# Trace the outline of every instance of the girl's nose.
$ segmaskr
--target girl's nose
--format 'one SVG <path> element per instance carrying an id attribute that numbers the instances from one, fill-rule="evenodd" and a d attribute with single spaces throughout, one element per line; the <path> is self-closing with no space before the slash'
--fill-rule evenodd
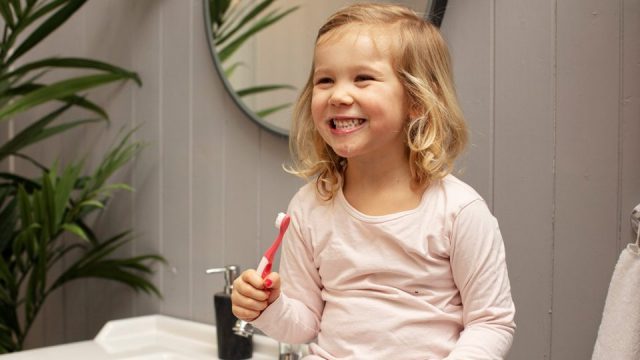
<path id="1" fill-rule="evenodd" d="M 353 98 L 345 86 L 335 86 L 333 91 L 329 99 L 329 104 L 333 106 L 347 105 L 351 105 L 353 102 Z"/>

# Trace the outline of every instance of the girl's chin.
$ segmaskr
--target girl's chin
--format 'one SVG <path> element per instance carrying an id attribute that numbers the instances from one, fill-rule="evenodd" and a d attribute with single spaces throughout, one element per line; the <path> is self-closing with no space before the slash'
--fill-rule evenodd
<path id="1" fill-rule="evenodd" d="M 347 159 L 354 156 L 355 154 L 355 150 L 356 150 L 354 146 L 350 144 L 345 144 L 341 145 L 332 147 L 335 153 L 340 156 Z"/>

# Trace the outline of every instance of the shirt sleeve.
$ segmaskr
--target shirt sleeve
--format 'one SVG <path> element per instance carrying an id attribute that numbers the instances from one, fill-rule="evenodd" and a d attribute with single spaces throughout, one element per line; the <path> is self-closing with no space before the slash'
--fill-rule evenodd
<path id="1" fill-rule="evenodd" d="M 280 267 L 280 274 L 282 282 L 281 294 L 279 298 L 267 307 L 258 318 L 251 323 L 269 336 L 279 341 L 294 344 L 309 342 L 317 336 L 320 326 L 320 320 L 324 305 L 321 294 L 322 288 L 321 280 L 313 258 L 313 249 L 307 235 L 305 238 L 300 223 L 307 223 L 299 217 L 303 215 L 296 211 L 296 207 L 291 204 L 288 211 L 291 218 L 291 222 L 283 240 Z"/>
<path id="2" fill-rule="evenodd" d="M 511 345 L 515 328 L 514 316 L 515 309 L 511 296 L 503 240 L 496 220 L 482 200 L 476 200 L 462 208 L 454 220 L 451 241 L 450 259 L 454 280 L 461 294 L 464 328 L 452 352 L 448 355 L 447 360 L 485 360 L 504 359 Z"/>

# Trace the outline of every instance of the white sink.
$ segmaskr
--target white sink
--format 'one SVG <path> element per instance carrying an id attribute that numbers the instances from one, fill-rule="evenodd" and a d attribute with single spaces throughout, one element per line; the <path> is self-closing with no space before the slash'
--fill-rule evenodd
<path id="1" fill-rule="evenodd" d="M 137 356 L 125 358 L 127 360 L 189 360 L 189 358 L 175 353 L 169 353 L 166 352 L 162 353 L 156 353 L 139 356 Z"/>
<path id="2" fill-rule="evenodd" d="M 2 360 L 34 360 L 48 359 L 83 360 L 109 360 L 113 359 L 126 360 L 208 360 L 217 359 L 216 328 L 213 326 L 161 315 L 152 315 L 111 321 L 102 328 L 94 340 L 29 350 L 0 356 Z M 254 345 L 253 360 L 269 360 L 278 358 L 278 342 L 265 336 L 253 335 L 253 341 Z"/>

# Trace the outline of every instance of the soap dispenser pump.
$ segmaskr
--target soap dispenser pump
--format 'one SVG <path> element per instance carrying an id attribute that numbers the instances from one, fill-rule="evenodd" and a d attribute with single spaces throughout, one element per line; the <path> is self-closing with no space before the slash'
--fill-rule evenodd
<path id="1" fill-rule="evenodd" d="M 230 265 L 222 268 L 215 268 L 206 270 L 206 274 L 220 273 L 224 273 L 225 283 L 224 291 L 220 292 L 214 294 L 214 305 L 215 309 L 218 357 L 224 360 L 237 360 L 248 359 L 252 357 L 253 349 L 253 340 L 251 336 L 247 337 L 237 335 L 233 330 L 237 320 L 238 320 L 232 312 L 231 293 L 233 282 L 239 274 L 239 267 L 235 265 Z"/>

